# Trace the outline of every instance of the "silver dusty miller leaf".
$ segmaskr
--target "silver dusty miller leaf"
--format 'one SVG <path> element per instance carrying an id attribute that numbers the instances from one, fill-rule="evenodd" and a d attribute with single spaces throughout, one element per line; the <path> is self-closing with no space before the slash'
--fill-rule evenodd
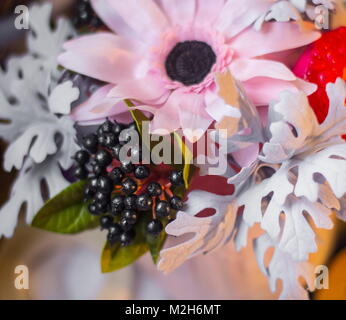
<path id="1" fill-rule="evenodd" d="M 296 265 L 291 268 L 298 268 L 307 261 L 309 254 L 317 250 L 316 236 L 310 221 L 318 228 L 329 229 L 334 225 L 329 217 L 334 209 L 340 218 L 344 217 L 343 206 L 341 202 L 346 191 L 346 144 L 340 137 L 346 126 L 346 113 L 344 105 L 346 94 L 346 86 L 344 80 L 338 79 L 335 84 L 327 84 L 327 91 L 330 102 L 329 113 L 324 122 L 320 125 L 309 105 L 306 97 L 300 93 L 285 92 L 281 94 L 280 101 L 270 106 L 267 133 L 269 137 L 269 142 L 265 143 L 258 160 L 248 168 L 244 168 L 237 176 L 231 178 L 228 182 L 240 185 L 237 189 L 237 204 L 244 207 L 240 222 L 238 220 L 235 241 L 238 248 L 246 245 L 247 234 L 248 228 L 258 222 L 273 243 L 276 251 L 273 256 L 275 269 L 280 269 L 284 267 L 283 263 L 279 262 L 279 256 L 284 260 L 291 259 Z M 301 297 L 301 292 L 293 283 L 297 280 L 282 274 L 284 289 L 280 297 L 284 298 Z M 279 276 L 278 271 L 272 271 L 269 275 L 272 284 Z M 271 174 L 266 176 L 260 173 L 271 168 Z"/>
<path id="2" fill-rule="evenodd" d="M 280 299 L 304 300 L 309 298 L 307 292 L 298 279 L 303 278 L 305 281 L 309 290 L 314 291 L 314 275 L 312 267 L 308 262 L 295 262 L 290 255 L 275 247 L 276 245 L 274 241 L 266 234 L 265 234 L 255 239 L 253 244 L 258 264 L 261 270 L 270 280 L 270 287 L 273 292 L 276 292 L 277 280 L 281 279 L 283 286 L 282 291 L 280 295 Z M 267 267 L 264 263 L 266 251 L 272 247 L 275 249 L 274 253 Z"/>
<path id="3" fill-rule="evenodd" d="M 4 157 L 4 169 L 10 171 L 15 167 L 19 172 L 17 179 L 12 187 L 12 191 L 8 201 L 0 210 L 0 236 L 10 237 L 13 233 L 19 212 L 24 203 L 26 210 L 26 220 L 28 224 L 47 199 L 42 192 L 42 181 L 46 186 L 50 198 L 68 186 L 69 182 L 65 178 L 62 171 L 70 168 L 73 163 L 72 157 L 78 148 L 74 123 L 68 115 L 71 109 L 71 104 L 79 98 L 79 90 L 73 87 L 71 80 L 57 84 L 57 77 L 61 74 L 57 67 L 56 56 L 60 53 L 62 44 L 73 30 L 65 20 L 58 20 L 56 30 L 51 30 L 50 23 L 51 4 L 32 6 L 30 10 L 33 35 L 29 35 L 28 43 L 29 49 L 28 53 L 19 57 L 10 57 L 5 70 L 0 70 L 0 118 L 6 122 L 0 122 L 0 137 L 9 144 Z"/>
<path id="4" fill-rule="evenodd" d="M 79 90 L 72 87 L 72 83 L 66 82 L 58 85 L 53 89 L 51 94 L 49 88 L 52 83 L 45 69 L 41 69 L 40 62 L 30 57 L 24 57 L 16 61 L 20 64 L 21 78 L 12 80 L 10 95 L 14 96 L 15 100 L 12 104 L 6 100 L 5 96 L 0 92 L 0 99 L 3 106 L 0 111 L 0 117 L 5 120 L 9 120 L 9 124 L 4 124 L 0 126 L 0 136 L 9 142 L 10 144 L 5 154 L 4 165 L 5 170 L 10 171 L 14 166 L 17 170 L 21 169 L 24 160 L 27 155 L 36 163 L 42 163 L 48 156 L 56 153 L 58 149 L 58 145 L 69 139 L 71 135 L 75 135 L 74 126 L 74 122 L 67 116 L 58 117 L 55 113 L 61 114 L 65 113 L 69 113 L 72 101 L 78 100 Z M 60 96 L 55 93 L 60 91 Z M 61 96 L 64 97 L 62 102 Z"/>
<path id="5" fill-rule="evenodd" d="M 260 29 L 264 22 L 273 20 L 280 22 L 297 21 L 301 21 L 305 20 L 314 22 L 318 11 L 316 8 L 322 5 L 329 11 L 335 10 L 335 0 L 276 0 L 270 8 L 268 12 L 262 16 L 256 21 L 255 26 L 256 29 Z"/>
<path id="6" fill-rule="evenodd" d="M 19 212 L 24 204 L 25 205 L 26 213 L 26 222 L 30 224 L 34 216 L 42 206 L 47 199 L 45 199 L 41 191 L 42 181 L 45 181 L 49 192 L 49 197 L 53 197 L 63 189 L 67 187 L 70 183 L 64 178 L 59 164 L 61 160 L 62 153 L 58 153 L 51 156 L 43 162 L 39 164 L 35 164 L 30 158 L 26 159 L 22 169 L 21 169 L 17 178 L 12 187 L 9 199 L 0 210 L 0 236 L 11 237 L 16 226 Z"/>
<path id="7" fill-rule="evenodd" d="M 51 18 L 52 6 L 49 2 L 41 5 L 35 4 L 30 7 L 30 18 L 29 25 L 30 23 L 29 34 L 27 40 L 28 50 L 31 54 L 38 58 L 46 69 L 51 71 L 53 78 L 57 79 L 61 75 L 61 71 L 58 70 L 57 56 L 62 52 L 62 47 L 63 43 L 77 35 L 70 21 L 64 18 L 60 17 L 54 22 L 55 27 L 52 27 Z"/>
<path id="8" fill-rule="evenodd" d="M 205 254 L 218 248 L 230 240 L 235 220 L 237 207 L 231 202 L 232 196 L 222 196 L 199 190 L 190 192 L 186 205 L 186 209 L 177 213 L 177 218 L 166 227 L 167 233 L 174 236 L 181 236 L 193 233 L 194 234 L 192 238 L 179 244 L 166 249 L 162 250 L 160 255 L 161 259 L 159 262 L 158 268 L 166 273 L 171 272 L 187 260 L 202 253 Z M 204 217 L 195 217 L 198 213 L 211 207 L 216 211 L 212 216 Z"/>

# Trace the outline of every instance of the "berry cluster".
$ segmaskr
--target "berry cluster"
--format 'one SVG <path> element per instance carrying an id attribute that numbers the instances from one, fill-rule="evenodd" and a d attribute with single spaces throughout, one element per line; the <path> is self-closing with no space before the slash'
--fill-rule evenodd
<path id="1" fill-rule="evenodd" d="M 89 0 L 78 0 L 76 6 L 75 4 L 74 13 L 73 24 L 78 28 L 86 26 L 90 26 L 96 28 L 98 28 L 103 26 L 103 22 L 98 18 L 93 9 L 91 5 Z"/>
<path id="2" fill-rule="evenodd" d="M 171 170 L 167 177 L 162 177 L 153 169 L 140 163 L 135 164 L 128 160 L 120 160 L 120 150 L 129 139 L 122 139 L 132 130 L 136 130 L 135 124 L 125 125 L 107 120 L 98 128 L 96 133 L 89 134 L 83 138 L 82 149 L 77 152 L 74 157 L 76 164 L 73 170 L 74 176 L 78 179 L 87 179 L 85 190 L 85 200 L 89 202 L 88 207 L 90 214 L 100 216 L 101 229 L 108 229 L 107 239 L 111 245 L 119 242 L 124 246 L 130 244 L 136 235 L 134 227 L 143 214 L 150 215 L 146 227 L 146 231 L 153 236 L 159 235 L 163 229 L 162 219 L 171 219 L 174 212 L 183 208 L 183 202 L 181 198 L 173 194 L 171 188 L 183 184 L 182 171 Z M 141 155 L 141 147 L 131 149 L 131 155 L 138 153 L 139 160 Z"/>

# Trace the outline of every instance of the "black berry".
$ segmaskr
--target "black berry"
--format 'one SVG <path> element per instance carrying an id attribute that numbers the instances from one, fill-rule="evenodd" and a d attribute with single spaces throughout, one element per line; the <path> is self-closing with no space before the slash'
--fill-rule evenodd
<path id="1" fill-rule="evenodd" d="M 122 191 L 127 195 L 131 194 L 135 192 L 136 192 L 137 188 L 138 187 L 136 182 L 132 179 L 130 178 L 126 178 L 122 183 Z"/>
<path id="2" fill-rule="evenodd" d="M 105 176 L 100 176 L 98 179 L 98 191 L 105 193 L 111 193 L 113 190 L 114 186 L 113 182 L 109 177 Z"/>
<path id="3" fill-rule="evenodd" d="M 113 215 L 116 215 L 122 212 L 123 211 L 125 207 L 124 202 L 124 196 L 120 195 L 118 195 L 114 197 L 111 202 L 111 211 Z"/>
<path id="4" fill-rule="evenodd" d="M 147 225 L 147 232 L 152 235 L 156 236 L 160 234 L 163 229 L 163 226 L 161 221 L 157 219 L 152 219 Z"/>
<path id="5" fill-rule="evenodd" d="M 108 210 L 108 203 L 104 202 L 96 201 L 95 204 L 97 211 L 99 214 L 103 214 L 107 212 Z"/>
<path id="6" fill-rule="evenodd" d="M 91 198 L 95 195 L 95 191 L 88 185 L 87 185 L 84 190 L 84 199 L 87 200 Z"/>
<path id="7" fill-rule="evenodd" d="M 121 241 L 120 240 L 120 237 L 123 232 L 123 231 L 120 225 L 116 223 L 114 223 L 109 227 L 108 232 L 107 239 L 110 244 L 113 245 L 117 242 Z"/>
<path id="8" fill-rule="evenodd" d="M 148 190 L 149 195 L 154 197 L 156 196 L 160 196 L 162 193 L 162 188 L 160 184 L 156 182 L 150 182 L 147 187 L 147 192 Z"/>
<path id="9" fill-rule="evenodd" d="M 99 214 L 98 207 L 96 205 L 96 201 L 91 202 L 88 206 L 88 211 L 91 212 L 89 213 L 93 215 L 97 215 Z"/>
<path id="10" fill-rule="evenodd" d="M 112 180 L 115 185 L 120 185 L 124 177 L 124 174 L 120 168 L 115 168 L 110 172 L 109 176 Z"/>
<path id="11" fill-rule="evenodd" d="M 114 125 L 111 121 L 107 119 L 98 129 L 98 133 L 102 133 L 100 134 L 107 133 L 111 133 L 113 130 Z"/>
<path id="12" fill-rule="evenodd" d="M 136 209 L 136 205 L 137 197 L 136 195 L 130 195 L 125 198 L 124 203 L 126 209 L 134 210 Z"/>
<path id="13" fill-rule="evenodd" d="M 98 139 L 96 135 L 94 134 L 89 134 L 83 138 L 83 142 L 82 143 L 83 147 L 89 151 L 89 152 L 94 153 L 97 151 L 98 141 Z"/>
<path id="14" fill-rule="evenodd" d="M 134 225 L 137 221 L 138 217 L 136 212 L 132 210 L 124 210 L 122 213 L 122 218 L 126 219 L 127 220 L 129 224 Z"/>
<path id="15" fill-rule="evenodd" d="M 160 201 L 156 203 L 155 211 L 158 216 L 163 218 L 169 216 L 170 212 L 170 206 L 168 202 L 166 201 Z"/>
<path id="16" fill-rule="evenodd" d="M 107 215 L 105 216 L 100 217 L 100 225 L 102 230 L 104 229 L 108 229 L 112 226 L 113 222 L 113 218 L 110 216 Z"/>
<path id="17" fill-rule="evenodd" d="M 136 202 L 136 206 L 138 210 L 142 211 L 146 211 L 150 209 L 152 205 L 152 199 L 146 194 L 141 194 L 143 195 L 138 196 Z"/>
<path id="18" fill-rule="evenodd" d="M 98 184 L 98 179 L 97 177 L 93 177 L 89 179 L 88 182 L 88 187 L 95 192 L 96 192 Z"/>
<path id="19" fill-rule="evenodd" d="M 170 175 L 169 179 L 172 184 L 178 186 L 183 184 L 184 182 L 183 177 L 183 173 L 184 172 L 180 171 L 173 170 Z"/>
<path id="20" fill-rule="evenodd" d="M 105 147 L 105 140 L 106 142 L 105 137 L 105 136 L 106 135 L 102 134 L 98 136 L 98 141 L 99 145 Z"/>
<path id="21" fill-rule="evenodd" d="M 96 191 L 95 197 L 94 197 L 96 201 L 103 203 L 109 203 L 110 199 L 110 196 L 108 192 L 108 194 L 100 192 L 99 190 L 97 193 Z"/>
<path id="22" fill-rule="evenodd" d="M 132 173 L 135 169 L 135 166 L 130 161 L 126 160 L 127 161 L 122 161 L 121 163 L 121 167 L 120 167 L 122 171 L 126 174 Z"/>
<path id="23" fill-rule="evenodd" d="M 89 160 L 90 156 L 88 152 L 84 150 L 80 150 L 75 154 L 74 159 L 78 164 L 82 165 L 86 164 Z"/>
<path id="24" fill-rule="evenodd" d="M 115 134 L 117 135 L 115 136 L 119 136 L 119 135 L 123 129 L 124 128 L 121 124 L 117 123 L 114 123 L 113 130 L 111 131 Z"/>
<path id="25" fill-rule="evenodd" d="M 116 146 L 116 145 L 118 141 L 114 133 L 108 133 L 104 134 L 104 146 L 108 148 L 112 148 L 112 147 Z"/>
<path id="26" fill-rule="evenodd" d="M 112 155 L 111 157 L 110 153 L 105 150 L 99 150 L 96 154 L 95 158 L 98 164 L 104 167 L 106 167 L 111 164 L 112 160 Z"/>
<path id="27" fill-rule="evenodd" d="M 119 223 L 121 227 L 124 231 L 128 231 L 132 229 L 133 228 L 133 224 L 131 223 L 130 222 L 130 221 L 125 218 L 123 218 L 119 221 L 121 222 Z"/>
<path id="28" fill-rule="evenodd" d="M 117 160 L 119 161 L 120 159 L 119 157 L 120 151 L 123 146 L 122 144 L 118 144 L 113 147 L 111 149 L 112 156 Z"/>
<path id="29" fill-rule="evenodd" d="M 138 165 L 140 166 L 137 166 L 134 173 L 136 178 L 139 179 L 145 179 L 149 177 L 150 173 L 150 171 L 148 167 L 143 165 Z"/>
<path id="30" fill-rule="evenodd" d="M 83 166 L 76 166 L 73 170 L 73 175 L 76 179 L 80 179 L 81 180 L 87 178 L 88 174 L 88 173 L 87 169 Z"/>
<path id="31" fill-rule="evenodd" d="M 131 244 L 131 242 L 135 239 L 135 235 L 136 235 L 134 230 L 132 228 L 131 230 L 126 232 L 122 233 L 120 237 L 120 241 L 123 246 L 127 246 L 127 245 Z"/>
<path id="32" fill-rule="evenodd" d="M 180 197 L 176 196 L 173 196 L 170 200 L 170 204 L 171 208 L 173 208 L 175 210 L 182 210 L 184 204 L 183 203 L 183 202 Z"/>
<path id="33" fill-rule="evenodd" d="M 106 172 L 105 167 L 98 164 L 95 164 L 94 168 L 93 166 L 93 170 L 92 172 L 96 175 L 98 176 L 104 174 Z"/>

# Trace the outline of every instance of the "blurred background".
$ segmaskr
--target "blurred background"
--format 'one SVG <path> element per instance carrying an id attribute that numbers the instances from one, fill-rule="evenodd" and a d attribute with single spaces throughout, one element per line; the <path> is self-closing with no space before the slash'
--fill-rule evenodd
<path id="1" fill-rule="evenodd" d="M 50 233 L 31 228 L 24 223 L 23 214 L 21 214 L 16 232 L 11 239 L 0 239 L 0 299 L 174 299 L 275 299 L 279 294 L 270 292 L 266 278 L 259 272 L 251 247 L 237 254 L 231 244 L 210 255 L 196 258 L 188 262 L 171 275 L 165 276 L 156 271 L 149 256 L 145 256 L 132 266 L 111 274 L 101 274 L 99 264 L 100 254 L 104 240 L 104 234 L 97 230 L 74 236 L 67 236 Z M 312 263 L 325 264 L 329 267 L 329 290 L 320 290 L 312 295 L 312 299 L 346 299 L 346 226 L 339 221 L 335 221 L 336 229 L 319 233 L 319 252 L 311 257 Z M 0 0 L 0 64 L 2 65 L 8 56 L 25 51 L 25 31 L 19 31 L 14 28 L 14 8 L 22 3 L 28 5 L 33 1 Z M 15 274 L 14 270 L 17 265 L 25 265 L 30 269 L 29 290 L 17 290 L 14 285 Z M 0 207 L 9 196 L 10 187 L 16 176 L 16 172 L 6 173 L 0 167 Z M 54 15 L 71 15 L 76 1 L 72 0 L 52 0 L 54 7 Z M 346 24 L 346 13 L 333 17 L 333 25 Z M 6 146 L 0 139 L 0 163 L 3 163 L 3 154 Z"/>

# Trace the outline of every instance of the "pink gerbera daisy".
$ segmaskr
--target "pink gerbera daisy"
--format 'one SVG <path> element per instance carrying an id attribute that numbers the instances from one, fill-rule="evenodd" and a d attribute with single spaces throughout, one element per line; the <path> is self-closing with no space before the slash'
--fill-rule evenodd
<path id="1" fill-rule="evenodd" d="M 320 36 L 318 32 L 301 30 L 297 24 L 292 22 L 269 22 L 264 24 L 260 31 L 256 31 L 251 25 L 270 8 L 274 0 L 128 0 L 124 1 L 112 0 L 91 0 L 94 9 L 113 32 L 103 32 L 84 36 L 66 43 L 64 47 L 66 51 L 59 57 L 60 64 L 67 68 L 108 83 L 97 91 L 88 101 L 75 109 L 72 115 L 77 122 L 93 122 L 117 115 L 125 111 L 122 99 L 132 99 L 140 109 L 150 112 L 153 116 L 150 126 L 152 132 L 164 129 L 170 132 L 181 129 L 193 132 L 196 128 L 204 131 L 214 122 L 228 115 L 231 109 L 218 95 L 215 80 L 216 74 L 230 71 L 235 79 L 242 83 L 244 89 L 255 105 L 266 105 L 284 89 L 304 89 L 308 95 L 313 92 L 314 88 L 300 80 L 282 63 L 268 58 L 271 54 L 303 46 L 317 40 Z"/>

